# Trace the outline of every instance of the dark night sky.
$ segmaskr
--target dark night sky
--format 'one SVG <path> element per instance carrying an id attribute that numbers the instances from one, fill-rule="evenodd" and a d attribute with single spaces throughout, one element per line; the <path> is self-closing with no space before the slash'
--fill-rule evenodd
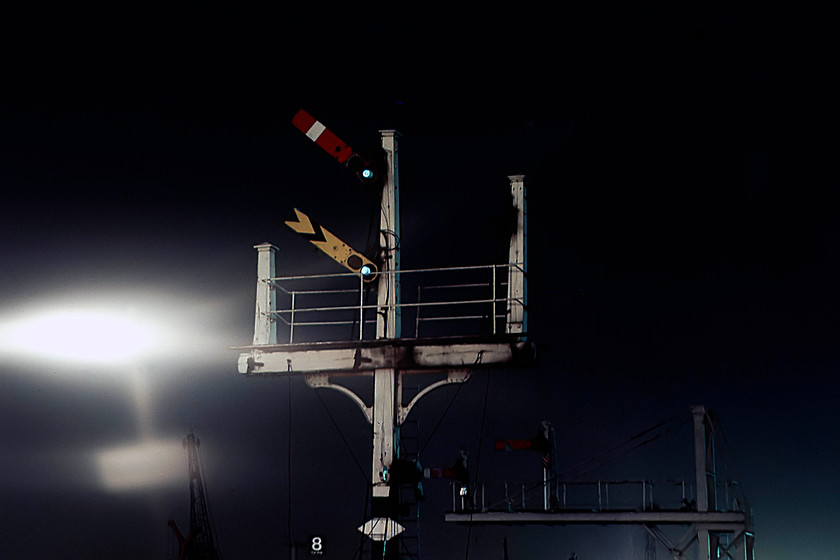
<path id="1" fill-rule="evenodd" d="M 498 259 L 508 174 L 526 173 L 528 186 L 531 337 L 539 346 L 540 364 L 534 369 L 475 373 L 469 384 L 434 392 L 414 411 L 428 435 L 454 400 L 422 457 L 427 465 L 447 465 L 463 445 L 486 477 L 539 477 L 536 462 L 492 454 L 494 438 L 530 436 L 543 418 L 556 424 L 562 469 L 698 403 L 716 411 L 726 431 L 737 473 L 754 508 L 757 559 L 831 558 L 840 545 L 832 522 L 839 517 L 833 468 L 840 459 L 835 411 L 838 327 L 836 186 L 836 118 L 825 55 L 831 45 L 821 26 L 763 6 L 705 3 L 516 9 L 509 13 L 379 13 L 234 9 L 194 1 L 177 8 L 132 7 L 15 13 L 3 18 L 0 106 L 0 328 L 47 308 L 111 305 L 131 314 L 150 314 L 173 331 L 170 352 L 131 365 L 91 366 L 0 354 L 0 558 L 166 558 L 175 543 L 165 521 L 188 522 L 186 465 L 176 462 L 174 480 L 138 490 L 116 490 L 96 466 L 107 451 L 137 442 L 142 428 L 158 439 L 179 440 L 192 428 L 201 439 L 205 476 L 224 558 L 288 558 L 287 541 L 324 533 L 335 558 L 352 558 L 367 493 L 356 460 L 368 471 L 369 429 L 356 408 L 337 392 L 315 393 L 299 379 L 248 379 L 236 374 L 236 346 L 251 342 L 257 242 L 279 245 L 283 273 L 329 272 L 334 266 L 282 225 L 300 207 L 354 246 L 366 248 L 375 198 L 289 124 L 302 106 L 360 151 L 377 144 L 379 128 L 400 130 L 404 268 L 488 263 Z M 445 526 L 440 519 L 450 504 L 446 483 L 428 482 L 422 522 L 424 558 L 464 558 L 474 558 L 501 557 L 502 536 L 509 538 L 512 558 L 622 558 L 639 537 L 619 530 L 556 528 L 472 528 Z M 690 432 L 684 427 L 671 445 L 631 455 L 590 477 L 690 477 Z M 44 348 L 68 333 L 42 332 Z M 138 412 L 136 394 L 147 394 L 146 413 Z M 145 389 L 129 383 L 142 370 Z"/>

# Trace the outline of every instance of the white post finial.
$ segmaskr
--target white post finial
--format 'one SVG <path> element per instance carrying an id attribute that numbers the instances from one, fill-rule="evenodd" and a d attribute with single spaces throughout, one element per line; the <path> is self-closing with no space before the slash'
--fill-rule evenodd
<path id="1" fill-rule="evenodd" d="M 276 311 L 276 293 L 271 284 L 270 279 L 275 277 L 276 255 L 279 249 L 270 243 L 265 243 L 254 246 L 258 253 L 255 322 L 253 345 L 277 344 L 277 325 L 270 312 Z"/>
<path id="2" fill-rule="evenodd" d="M 526 284 L 527 258 L 526 250 L 527 220 L 524 175 L 509 175 L 513 207 L 516 213 L 516 227 L 511 236 L 509 250 L 508 290 L 507 295 L 506 333 L 522 333 L 527 332 L 527 288 Z"/>

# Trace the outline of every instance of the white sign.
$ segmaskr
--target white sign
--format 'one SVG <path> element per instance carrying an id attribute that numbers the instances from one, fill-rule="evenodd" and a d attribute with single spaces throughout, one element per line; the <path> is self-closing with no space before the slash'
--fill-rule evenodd
<path id="1" fill-rule="evenodd" d="M 357 529 L 361 532 L 368 536 L 375 541 L 390 540 L 406 529 L 395 521 L 387 518 L 376 518 L 368 521 Z"/>
<path id="2" fill-rule="evenodd" d="M 314 556 L 322 556 L 325 554 L 324 549 L 324 544 L 323 537 L 318 536 L 314 536 L 310 538 L 310 554 Z"/>

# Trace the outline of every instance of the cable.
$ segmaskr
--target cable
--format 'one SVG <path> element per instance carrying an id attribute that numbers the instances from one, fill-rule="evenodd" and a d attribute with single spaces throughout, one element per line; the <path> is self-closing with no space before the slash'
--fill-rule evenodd
<path id="1" fill-rule="evenodd" d="M 368 507 L 370 504 L 371 496 L 372 492 L 372 488 L 370 484 L 368 484 L 365 489 L 366 495 L 364 502 L 365 503 L 364 512 L 362 518 L 362 527 L 366 523 L 368 516 Z M 368 535 L 365 535 L 364 531 L 361 531 L 360 540 L 359 546 L 356 552 L 351 558 L 351 560 L 355 560 L 357 556 L 361 558 L 364 551 L 365 537 Z"/>
<path id="2" fill-rule="evenodd" d="M 314 391 L 318 397 L 319 401 L 339 434 L 347 450 L 367 484 L 371 484 L 370 480 L 367 477 L 363 468 L 353 452 L 347 440 L 335 419 L 324 402 L 318 390 Z"/>
<path id="3" fill-rule="evenodd" d="M 368 514 L 368 509 L 371 493 L 371 483 L 368 479 L 363 468 L 353 452 L 347 440 L 335 419 L 324 402 L 319 390 L 316 390 L 315 393 L 318 397 L 319 401 L 326 412 L 333 425 L 336 429 L 350 455 L 360 472 L 366 483 L 365 493 L 366 493 L 364 512 L 362 520 L 362 526 L 366 522 Z M 357 556 L 361 559 L 362 555 L 366 536 L 362 530 L 359 547 L 352 557 L 354 560 Z"/>
<path id="4" fill-rule="evenodd" d="M 420 448 L 417 455 L 419 457 L 435 435 L 439 427 L 445 418 L 452 405 L 453 405 L 465 383 L 459 383 L 457 389 L 457 390 L 441 415 L 426 441 Z"/>
<path id="5" fill-rule="evenodd" d="M 712 429 L 712 436 L 715 432 L 719 432 L 720 434 L 724 449 L 722 456 L 724 466 L 734 479 L 738 486 L 740 495 L 744 502 L 743 510 L 749 514 L 749 502 L 738 474 L 735 470 L 734 465 L 731 460 L 732 456 L 729 445 L 722 427 L 716 415 L 712 410 L 707 413 Z"/>
<path id="6" fill-rule="evenodd" d="M 485 386 L 485 390 L 481 421 L 480 426 L 478 446 L 476 465 L 475 479 L 477 482 L 479 473 L 481 454 L 481 443 L 483 439 L 486 415 L 490 381 L 490 375 L 488 372 L 487 377 L 487 381 Z M 468 524 L 467 541 L 465 551 L 465 560 L 468 560 L 470 546 L 471 532 L 473 524 L 471 522 Z"/>
<path id="7" fill-rule="evenodd" d="M 682 416 L 682 414 L 678 414 L 664 421 L 658 423 L 637 433 L 626 440 L 621 442 L 602 452 L 580 462 L 568 468 L 562 473 L 564 477 L 579 470 L 581 473 L 593 470 L 611 461 L 635 448 L 639 447 L 638 445 L 622 452 L 617 456 L 605 459 L 607 456 L 634 441 Z M 581 471 L 583 466 L 600 460 L 602 461 L 593 466 Z M 639 445 L 643 445 L 654 440 L 648 440 Z"/>
<path id="8" fill-rule="evenodd" d="M 398 250 L 401 249 L 401 239 L 399 235 L 394 231 L 390 229 L 383 229 L 379 231 L 382 234 L 389 235 L 394 238 L 394 250 Z"/>

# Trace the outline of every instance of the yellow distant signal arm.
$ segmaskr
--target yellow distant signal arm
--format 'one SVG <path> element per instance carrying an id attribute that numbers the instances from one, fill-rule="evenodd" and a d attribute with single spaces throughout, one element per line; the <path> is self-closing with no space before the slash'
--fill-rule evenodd
<path id="1" fill-rule="evenodd" d="M 286 221 L 285 224 L 302 236 L 307 239 L 314 245 L 344 267 L 353 272 L 361 275 L 364 281 L 368 282 L 374 279 L 378 270 L 375 264 L 369 259 L 348 245 L 326 229 L 318 224 L 305 214 L 297 209 L 294 209 L 297 217 L 296 221 Z"/>

